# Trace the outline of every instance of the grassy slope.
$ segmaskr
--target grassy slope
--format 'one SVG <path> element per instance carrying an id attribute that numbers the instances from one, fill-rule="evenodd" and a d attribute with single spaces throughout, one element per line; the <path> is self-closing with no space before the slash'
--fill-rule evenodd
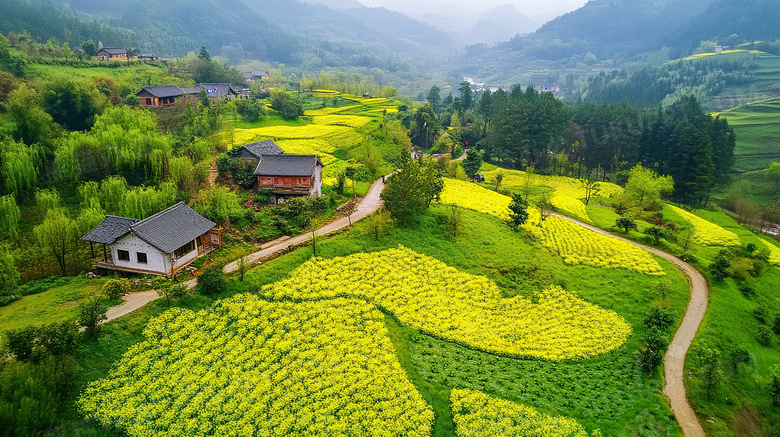
<path id="1" fill-rule="evenodd" d="M 776 292 L 780 287 L 780 269 L 767 264 L 762 275 L 754 280 L 755 296 L 745 297 L 739 290 L 733 278 L 720 283 L 713 281 L 707 272 L 707 267 L 722 248 L 699 246 L 693 252 L 696 267 L 708 277 L 711 288 L 710 300 L 707 313 L 686 361 L 688 396 L 708 434 L 715 436 L 766 435 L 768 423 L 777 423 L 780 416 L 770 404 L 764 381 L 768 377 L 770 366 L 780 363 L 780 349 L 776 339 L 770 347 L 761 346 L 754 337 L 760 323 L 752 313 L 759 304 L 769 307 L 776 314 L 780 309 L 780 297 Z M 704 346 L 714 347 L 721 352 L 720 369 L 722 375 L 719 386 L 712 396 L 705 392 L 699 375 L 697 351 Z M 777 244 L 767 237 L 756 235 L 740 226 L 730 217 L 723 213 L 704 210 L 697 210 L 699 216 L 737 234 L 744 245 L 750 243 L 763 247 L 758 240 L 762 239 Z M 606 228 L 613 226 L 617 214 L 592 203 L 587 210 L 599 227 Z M 742 365 L 735 369 L 729 365 L 730 354 L 736 345 L 747 347 L 755 363 L 748 366 Z M 679 225 L 687 225 L 686 221 L 668 207 L 663 210 L 665 218 Z M 640 233 L 631 231 L 629 237 L 647 243 L 646 238 Z M 683 252 L 679 247 L 671 243 L 665 243 L 666 249 L 676 253 Z"/>
<path id="2" fill-rule="evenodd" d="M 658 393 L 661 377 L 648 378 L 636 368 L 633 352 L 638 344 L 643 314 L 655 296 L 650 291 L 657 278 L 621 270 L 608 270 L 582 266 L 567 267 L 556 257 L 530 243 L 520 234 L 511 231 L 497 219 L 465 210 L 465 235 L 454 241 L 443 234 L 433 215 L 426 216 L 415 229 L 397 229 L 373 242 L 363 224 L 319 243 L 317 255 L 328 258 L 363 251 L 375 251 L 402 245 L 441 260 L 464 271 L 490 277 L 509 295 L 530 294 L 550 283 L 557 283 L 577 292 L 586 300 L 616 311 L 628 320 L 636 331 L 626 348 L 617 353 L 585 362 L 549 364 L 503 358 L 467 350 L 460 351 L 447 343 L 437 341 L 400 325 L 388 315 L 387 324 L 401 361 L 410 378 L 437 413 L 436 435 L 453 435 L 448 400 L 449 391 L 473 378 L 480 378 L 481 390 L 530 405 L 552 414 L 577 418 L 589 429 L 598 427 L 610 434 L 646 426 L 666 428 L 674 435 L 679 433 Z M 129 318 L 109 324 L 105 337 L 85 350 L 82 361 L 88 370 L 82 383 L 102 376 L 127 347 L 140 339 L 139 334 L 147 319 L 164 310 L 166 305 L 159 301 Z M 259 267 L 248 274 L 244 282 L 231 280 L 229 294 L 254 290 L 263 285 L 285 277 L 289 272 L 311 256 L 311 248 L 305 247 L 282 256 Z M 581 399 L 598 400 L 609 396 L 626 399 L 626 405 L 615 418 L 605 419 L 592 415 L 590 409 L 582 411 Z M 679 317 L 687 301 L 687 283 L 678 271 L 661 261 L 675 287 L 669 301 Z M 580 384 L 571 376 L 592 367 L 602 369 L 591 375 L 578 391 L 556 391 L 550 387 Z M 455 378 L 447 383 L 440 381 L 431 367 L 432 362 L 449 369 Z M 630 384 L 628 393 L 612 390 L 613 381 L 617 378 Z M 470 364 L 473 359 L 484 360 L 494 367 L 482 369 Z M 187 306 L 204 306 L 210 299 L 200 298 Z M 436 350 L 436 360 L 426 359 L 426 348 Z M 528 393 L 512 392 L 508 387 L 526 387 Z M 434 206 L 434 214 L 445 212 L 445 207 Z M 511 374 L 499 370 L 501 366 L 514 370 Z M 543 385 L 538 384 L 538 378 L 546 378 Z M 614 357 L 629 357 L 619 361 Z M 536 271 L 526 276 L 525 271 Z"/>
<path id="3" fill-rule="evenodd" d="M 735 171 L 740 172 L 762 171 L 769 167 L 770 163 L 780 161 L 780 99 L 773 99 L 744 105 L 726 112 L 721 113 L 720 116 L 726 118 L 737 136 L 737 147 L 735 151 L 736 158 Z"/>
<path id="4" fill-rule="evenodd" d="M 85 278 L 78 278 L 65 285 L 56 287 L 41 293 L 26 296 L 6 306 L 0 308 L 0 333 L 5 331 L 22 327 L 62 321 L 76 318 L 78 313 L 78 303 L 85 301 L 90 294 L 99 292 L 103 286 L 104 280 L 89 280 Z"/>

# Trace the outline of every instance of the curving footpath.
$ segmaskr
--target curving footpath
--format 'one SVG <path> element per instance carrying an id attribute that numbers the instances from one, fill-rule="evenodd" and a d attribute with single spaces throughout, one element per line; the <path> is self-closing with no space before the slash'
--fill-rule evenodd
<path id="1" fill-rule="evenodd" d="M 685 274 L 690 284 L 691 295 L 688 307 L 681 323 L 669 347 L 664 359 L 664 373 L 666 384 L 662 392 L 668 397 L 673 412 L 686 437 L 704 437 L 705 433 L 687 399 L 684 381 L 684 366 L 685 358 L 707 309 L 709 289 L 706 280 L 694 267 L 672 255 L 662 251 L 610 233 L 596 227 L 559 214 L 554 215 L 596 232 L 631 244 L 669 261 Z"/>
<path id="2" fill-rule="evenodd" d="M 323 235 L 331 233 L 349 226 L 353 223 L 371 214 L 383 206 L 383 203 L 380 196 L 385 186 L 383 180 L 379 178 L 370 188 L 367 194 L 360 202 L 352 216 L 340 218 L 315 231 L 317 235 Z M 123 303 L 107 310 L 107 319 L 100 323 L 105 323 L 128 314 L 161 297 L 155 290 L 143 291 L 145 292 L 131 293 L 125 296 Z M 249 255 L 244 259 L 247 266 L 255 263 L 286 248 L 306 242 L 310 237 L 309 233 L 285 240 Z M 238 270 L 238 261 L 225 265 L 224 272 L 228 273 Z M 183 283 L 189 288 L 195 288 L 196 280 L 192 279 Z"/>

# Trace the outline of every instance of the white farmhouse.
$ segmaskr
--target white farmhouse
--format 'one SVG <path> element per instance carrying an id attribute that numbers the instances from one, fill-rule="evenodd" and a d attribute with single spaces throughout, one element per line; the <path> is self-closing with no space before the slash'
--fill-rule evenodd
<path id="1" fill-rule="evenodd" d="M 84 236 L 82 240 L 90 242 L 94 257 L 94 243 L 103 244 L 103 257 L 94 264 L 94 268 L 99 269 L 168 276 L 172 276 L 198 257 L 221 247 L 221 228 L 216 227 L 215 223 L 203 217 L 183 202 L 178 203 L 167 209 L 142 220 L 109 215 L 99 225 Z"/>

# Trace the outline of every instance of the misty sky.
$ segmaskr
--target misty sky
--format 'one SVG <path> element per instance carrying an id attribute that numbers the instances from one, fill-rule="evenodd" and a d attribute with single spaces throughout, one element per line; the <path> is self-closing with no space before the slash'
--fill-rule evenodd
<path id="1" fill-rule="evenodd" d="M 575 10 L 585 4 L 588 0 L 482 0 L 478 1 L 470 0 L 357 0 L 367 6 L 382 6 L 392 10 L 414 12 L 420 15 L 431 12 L 442 12 L 455 7 L 459 9 L 483 12 L 495 6 L 511 3 L 515 5 L 520 12 L 527 16 L 543 15 L 555 12 Z M 319 0 L 326 4 L 327 0 Z"/>

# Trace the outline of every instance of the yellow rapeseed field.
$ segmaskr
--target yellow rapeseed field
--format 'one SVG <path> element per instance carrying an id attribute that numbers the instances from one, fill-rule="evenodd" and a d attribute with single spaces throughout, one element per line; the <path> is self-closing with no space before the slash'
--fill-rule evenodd
<path id="1" fill-rule="evenodd" d="M 665 275 L 660 265 L 650 254 L 628 243 L 613 239 L 589 230 L 558 217 L 548 217 L 542 222 L 539 209 L 529 207 L 530 220 L 522 227 L 530 234 L 536 237 L 542 245 L 563 258 L 564 262 L 574 265 L 579 264 L 610 268 L 623 268 L 653 275 Z M 452 179 L 445 179 L 445 187 L 440 197 L 443 203 L 458 205 L 466 208 L 493 215 L 505 220 L 509 219 L 508 207 L 512 199 L 476 184 Z"/>
<path id="2" fill-rule="evenodd" d="M 344 299 L 300 303 L 264 301 L 253 295 L 244 294 L 218 302 L 199 312 L 175 308 L 150 321 L 144 330 L 144 340 L 130 347 L 107 377 L 89 384 L 77 404 L 86 417 L 107 427 L 120 429 L 131 436 L 326 436 L 388 435 L 422 437 L 430 435 L 434 419 L 433 412 L 408 379 L 399 363 L 381 312 L 366 302 Z"/>
<path id="3" fill-rule="evenodd" d="M 710 246 L 740 246 L 741 242 L 736 234 L 686 211 L 672 205 L 669 205 L 670 208 L 684 219 L 693 225 L 695 232 L 693 240 L 700 244 Z"/>
<path id="4" fill-rule="evenodd" d="M 583 427 L 576 420 L 560 417 L 552 417 L 541 413 L 532 408 L 505 400 L 492 397 L 476 391 L 461 389 L 453 389 L 450 395 L 450 403 L 457 437 L 586 437 L 590 437 Z M 600 432 L 596 430 L 591 437 L 601 436 Z"/>
<path id="5" fill-rule="evenodd" d="M 502 355 L 555 361 L 588 358 L 608 353 L 620 347 L 631 334 L 631 327 L 617 314 L 581 300 L 573 293 L 554 286 L 536 295 L 537 303 L 523 297 L 502 298 L 500 289 L 489 279 L 461 272 L 439 261 L 403 247 L 375 253 L 361 253 L 328 260 L 315 258 L 299 266 L 289 278 L 263 287 L 258 294 L 272 300 L 297 301 L 322 300 L 343 297 L 363 299 L 393 314 L 401 323 L 436 337 L 472 348 Z"/>

